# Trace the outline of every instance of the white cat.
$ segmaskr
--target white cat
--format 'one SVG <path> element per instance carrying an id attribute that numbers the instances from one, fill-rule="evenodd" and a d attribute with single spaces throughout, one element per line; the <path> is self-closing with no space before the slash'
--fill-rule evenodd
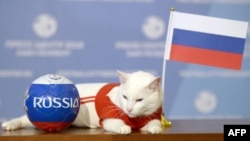
<path id="1" fill-rule="evenodd" d="M 162 92 L 160 88 L 160 83 L 161 79 L 147 72 L 142 71 L 138 71 L 133 73 L 126 73 L 118 71 L 120 82 L 119 84 L 97 83 L 76 84 L 76 86 L 80 95 L 81 103 L 80 109 L 78 115 L 72 125 L 74 126 L 83 127 L 96 128 L 103 127 L 105 130 L 117 133 L 124 134 L 130 134 L 133 129 L 138 129 L 143 131 L 147 131 L 153 134 L 160 133 L 162 129 L 160 120 L 162 112 L 162 108 L 163 96 Z M 32 124 L 29 120 L 26 115 L 21 116 L 21 117 L 8 121 L 2 123 L 2 128 L 5 130 L 15 130 L 20 128 L 24 128 L 28 126 L 32 126 Z"/>

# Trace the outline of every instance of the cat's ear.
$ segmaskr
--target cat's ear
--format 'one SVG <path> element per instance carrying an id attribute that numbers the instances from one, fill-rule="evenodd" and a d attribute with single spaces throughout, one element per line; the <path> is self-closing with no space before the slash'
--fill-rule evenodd
<path id="1" fill-rule="evenodd" d="M 121 71 L 117 70 L 117 72 L 119 75 L 120 83 L 122 84 L 126 83 L 127 80 L 129 76 L 130 75 L 126 73 Z"/>
<path id="2" fill-rule="evenodd" d="M 150 90 L 155 91 L 159 89 L 160 88 L 161 78 L 160 77 L 156 77 L 152 82 L 147 85 L 147 88 Z"/>

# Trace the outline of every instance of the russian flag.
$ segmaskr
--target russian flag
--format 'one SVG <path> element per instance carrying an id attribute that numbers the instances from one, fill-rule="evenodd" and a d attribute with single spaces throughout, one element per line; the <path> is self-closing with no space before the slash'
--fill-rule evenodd
<path id="1" fill-rule="evenodd" d="M 247 22 L 225 19 L 206 16 L 171 11 L 168 30 L 166 46 L 165 53 L 165 59 L 190 63 L 206 65 L 225 68 L 238 70 L 241 69 L 242 60 L 243 58 L 244 46 L 247 33 L 248 24 Z"/>

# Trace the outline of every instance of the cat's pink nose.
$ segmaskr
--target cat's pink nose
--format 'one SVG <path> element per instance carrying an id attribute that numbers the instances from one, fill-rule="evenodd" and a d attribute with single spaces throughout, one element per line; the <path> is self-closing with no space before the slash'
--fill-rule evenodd
<path id="1" fill-rule="evenodd" d="M 127 110 L 130 114 L 132 111 L 132 109 L 131 108 L 127 108 Z"/>

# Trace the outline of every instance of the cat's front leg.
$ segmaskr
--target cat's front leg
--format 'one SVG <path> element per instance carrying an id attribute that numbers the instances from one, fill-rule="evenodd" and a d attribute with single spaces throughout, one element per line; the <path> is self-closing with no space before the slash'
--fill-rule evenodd
<path id="1" fill-rule="evenodd" d="M 12 130 L 16 130 L 22 128 L 30 126 L 32 126 L 32 123 L 31 123 L 26 115 L 23 115 L 23 116 L 7 121 L 6 121 L 2 123 L 2 127 L 4 130 L 8 130 L 8 131 Z"/>
<path id="2" fill-rule="evenodd" d="M 108 119 L 104 119 L 103 122 L 103 127 L 105 130 L 121 134 L 130 134 L 131 132 L 131 127 L 125 124 L 123 120 L 119 119 L 110 118 Z"/>
<path id="3" fill-rule="evenodd" d="M 162 130 L 161 124 L 160 120 L 155 119 L 150 121 L 142 128 L 140 129 L 143 131 L 147 131 L 153 134 L 157 134 L 161 132 Z"/>

